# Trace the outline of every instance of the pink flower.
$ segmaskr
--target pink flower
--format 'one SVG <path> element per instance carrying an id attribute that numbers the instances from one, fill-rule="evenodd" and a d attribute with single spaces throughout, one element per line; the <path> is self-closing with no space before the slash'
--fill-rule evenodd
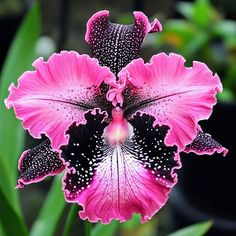
<path id="1" fill-rule="evenodd" d="M 20 158 L 18 167 L 20 174 L 17 187 L 21 188 L 28 184 L 39 181 L 50 175 L 54 175 L 65 171 L 63 182 L 63 189 L 65 197 L 68 202 L 75 202 L 82 206 L 83 210 L 79 213 L 81 218 L 96 222 L 108 223 L 113 219 L 125 221 L 131 218 L 133 213 L 139 213 L 142 217 L 142 222 L 146 222 L 166 203 L 169 193 L 178 180 L 175 170 L 181 166 L 179 152 L 194 152 L 199 154 L 228 153 L 226 149 L 208 135 L 203 133 L 198 123 L 201 120 L 208 119 L 216 102 L 215 94 L 222 91 L 222 86 L 218 76 L 213 74 L 205 64 L 198 62 L 193 62 L 193 66 L 189 68 L 184 66 L 185 61 L 182 56 L 175 54 L 168 55 L 161 53 L 152 57 L 150 63 L 145 64 L 142 59 L 136 59 L 142 42 L 148 33 L 161 31 L 161 25 L 156 18 L 151 24 L 142 12 L 134 12 L 135 23 L 131 25 L 122 25 L 110 23 L 108 19 L 109 11 L 100 11 L 91 17 L 87 25 L 87 30 L 85 38 L 91 49 L 94 58 L 74 52 L 63 51 L 59 54 L 53 54 L 46 63 L 41 57 L 33 63 L 36 71 L 26 72 L 19 78 L 18 86 L 11 85 L 9 89 L 10 94 L 5 103 L 8 108 L 13 107 L 17 118 L 21 119 L 23 127 L 35 138 L 40 138 L 44 133 L 48 139 L 38 146 L 23 153 Z"/>

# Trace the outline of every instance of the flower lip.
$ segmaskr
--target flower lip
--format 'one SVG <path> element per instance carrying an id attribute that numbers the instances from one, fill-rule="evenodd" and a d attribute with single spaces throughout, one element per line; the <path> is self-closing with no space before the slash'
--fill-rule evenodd
<path id="1" fill-rule="evenodd" d="M 87 219 L 92 222 L 96 222 L 100 221 L 105 224 L 109 223 L 112 219 L 116 219 L 122 222 L 129 220 L 133 213 L 140 213 L 142 218 L 141 221 L 145 222 L 149 219 L 164 205 L 168 198 L 168 194 L 177 181 L 175 170 L 180 167 L 180 162 L 176 146 L 170 147 L 165 145 L 163 140 L 166 135 L 168 130 L 168 126 L 159 126 L 153 127 L 154 118 L 147 115 L 138 114 L 129 122 L 133 128 L 133 132 L 129 134 L 129 138 L 123 143 L 118 143 L 112 146 L 105 137 L 104 131 L 109 125 L 100 114 L 95 114 L 87 113 L 87 125 L 74 126 L 69 129 L 70 140 L 68 146 L 63 147 L 62 151 L 69 165 L 69 169 L 63 179 L 63 188 L 66 200 L 70 202 L 76 202 L 84 208 L 78 213 L 82 219 Z"/>

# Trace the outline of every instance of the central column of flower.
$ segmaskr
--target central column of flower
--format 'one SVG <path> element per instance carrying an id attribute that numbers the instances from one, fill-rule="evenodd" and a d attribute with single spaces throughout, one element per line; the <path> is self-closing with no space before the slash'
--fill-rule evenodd
<path id="1" fill-rule="evenodd" d="M 104 133 L 105 140 L 106 138 L 110 144 L 110 145 L 115 146 L 119 144 L 123 144 L 126 140 L 128 137 L 129 133 L 129 129 L 127 120 L 123 117 L 123 110 L 118 106 L 112 109 L 112 120 L 105 130 Z"/>

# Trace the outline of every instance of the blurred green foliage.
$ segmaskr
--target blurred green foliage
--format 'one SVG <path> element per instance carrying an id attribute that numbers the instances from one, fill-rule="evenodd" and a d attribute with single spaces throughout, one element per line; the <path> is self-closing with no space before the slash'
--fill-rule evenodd
<path id="1" fill-rule="evenodd" d="M 19 236 L 27 235 L 26 227 L 23 219 L 19 201 L 18 191 L 14 190 L 17 180 L 17 164 L 19 156 L 23 148 L 24 138 L 24 132 L 19 121 L 15 117 L 14 111 L 7 110 L 4 104 L 4 100 L 8 95 L 8 87 L 12 82 L 16 82 L 18 78 L 25 70 L 29 69 L 31 64 L 34 59 L 34 50 L 36 41 L 39 35 L 40 28 L 39 15 L 39 7 L 36 3 L 26 16 L 21 25 L 12 44 L 2 70 L 0 80 L 0 115 L 1 119 L 0 126 L 0 171 L 1 175 L 0 186 L 1 215 L 0 220 L 1 227 L 4 235 L 21 235 Z"/>
<path id="2" fill-rule="evenodd" d="M 25 1 L 21 0 L 0 0 L 0 16 L 6 15 L 17 14 L 21 13 L 24 7 Z"/>
<path id="3" fill-rule="evenodd" d="M 152 46 L 161 51 L 178 53 L 184 56 L 187 60 L 187 64 L 194 60 L 198 60 L 207 64 L 211 70 L 218 73 L 222 80 L 224 87 L 224 91 L 219 98 L 225 101 L 231 101 L 236 99 L 236 26 L 236 22 L 231 20 L 226 20 L 214 7 L 209 0 L 197 0 L 193 3 L 185 2 L 179 2 L 177 5 L 177 9 L 186 19 L 172 19 L 165 22 L 163 26 L 163 31 L 155 36 L 156 40 L 152 42 Z"/>
<path id="4" fill-rule="evenodd" d="M 195 224 L 179 230 L 167 236 L 202 236 L 206 234 L 212 226 L 212 221 L 205 221 L 207 222 L 203 222 Z"/>

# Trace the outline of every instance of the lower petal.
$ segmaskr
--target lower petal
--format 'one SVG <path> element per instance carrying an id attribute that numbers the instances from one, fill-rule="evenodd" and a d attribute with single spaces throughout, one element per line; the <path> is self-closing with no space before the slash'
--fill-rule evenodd
<path id="1" fill-rule="evenodd" d="M 48 176 L 52 176 L 61 173 L 64 169 L 64 165 L 62 160 L 59 156 L 59 154 L 51 149 L 50 141 L 48 139 L 36 147 L 32 149 L 23 152 L 19 160 L 18 166 L 19 172 L 19 177 L 18 181 L 17 188 L 23 188 L 25 184 L 35 183 L 40 181 L 47 177 Z"/>
<path id="2" fill-rule="evenodd" d="M 122 154 L 122 150 L 118 150 L 114 151 L 113 156 L 109 156 L 101 165 L 95 175 L 91 184 L 91 187 L 82 192 L 77 198 L 76 201 L 83 206 L 83 211 L 79 212 L 82 219 L 88 219 L 93 222 L 97 222 L 99 219 L 103 223 L 109 223 L 112 219 L 116 219 L 122 222 L 129 220 L 134 212 L 142 215 L 142 222 L 146 222 L 164 205 L 168 198 L 171 187 L 166 185 L 156 179 L 155 175 L 150 172 L 152 171 L 145 170 L 139 162 L 127 156 Z"/>
<path id="3" fill-rule="evenodd" d="M 191 144 L 187 145 L 184 151 L 184 152 L 188 153 L 193 152 L 199 155 L 203 155 L 206 154 L 211 155 L 215 153 L 215 152 L 219 153 L 223 153 L 224 157 L 227 154 L 228 150 L 222 146 L 222 145 L 212 138 L 210 134 L 204 133 L 202 131 L 198 131 L 196 138 L 195 138 Z"/>
<path id="4" fill-rule="evenodd" d="M 81 218 L 94 222 L 101 220 L 102 223 L 109 223 L 113 218 L 123 222 L 130 219 L 134 213 L 141 214 L 142 222 L 146 222 L 166 203 L 169 193 L 176 182 L 177 177 L 173 170 L 180 166 L 179 159 L 176 147 L 169 147 L 164 144 L 164 139 L 168 130 L 168 126 L 157 126 L 153 127 L 154 118 L 147 115 L 137 115 L 130 122 L 130 126 L 132 130 L 129 137 L 124 144 L 111 147 L 103 137 L 103 131 L 107 124 L 103 122 L 100 116 L 93 116 L 88 114 L 86 119 L 88 121 L 86 125 L 74 126 L 69 129 L 70 138 L 69 145 L 62 148 L 64 158 L 69 164 L 68 168 L 70 168 L 63 180 L 63 188 L 66 200 L 70 202 L 75 202 L 83 206 L 83 210 L 79 213 Z"/>

